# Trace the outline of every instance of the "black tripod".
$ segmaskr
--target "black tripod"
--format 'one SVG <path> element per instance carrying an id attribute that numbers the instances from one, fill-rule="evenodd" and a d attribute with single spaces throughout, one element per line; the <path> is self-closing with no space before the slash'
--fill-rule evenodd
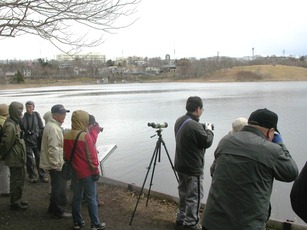
<path id="1" fill-rule="evenodd" d="M 158 158 L 158 162 L 160 162 L 161 154 L 161 143 L 163 144 L 165 151 L 167 155 L 173 171 L 177 180 L 178 183 L 179 181 L 178 177 L 174 169 L 174 167 L 168 152 L 164 141 L 162 138 L 162 133 L 161 135 L 162 129 L 160 128 L 155 132 L 158 133 L 152 136 L 151 137 L 151 138 L 157 135 L 158 135 L 158 140 L 157 140 L 155 148 L 149 165 L 147 169 L 148 169 L 146 175 L 136 204 L 130 221 L 129 225 L 131 225 L 137 208 L 140 198 L 143 192 L 144 186 L 146 182 L 147 178 L 153 162 L 154 162 L 151 178 L 150 184 L 147 196 L 146 207 L 148 204 L 148 202 L 151 190 L 154 173 L 157 160 Z"/>

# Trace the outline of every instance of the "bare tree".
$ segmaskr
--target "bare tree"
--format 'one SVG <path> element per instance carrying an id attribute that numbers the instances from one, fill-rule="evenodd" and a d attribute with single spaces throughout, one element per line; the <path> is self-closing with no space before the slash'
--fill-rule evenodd
<path id="1" fill-rule="evenodd" d="M 63 45 L 71 49 L 65 53 L 85 47 L 94 47 L 100 45 L 104 41 L 101 37 L 107 33 L 113 33 L 117 30 L 128 26 L 134 23 L 135 19 L 125 20 L 124 26 L 122 19 L 135 13 L 136 7 L 141 0 L 0 0 L 0 38 L 13 37 L 29 34 L 36 35 L 51 42 L 54 46 L 63 51 Z"/>

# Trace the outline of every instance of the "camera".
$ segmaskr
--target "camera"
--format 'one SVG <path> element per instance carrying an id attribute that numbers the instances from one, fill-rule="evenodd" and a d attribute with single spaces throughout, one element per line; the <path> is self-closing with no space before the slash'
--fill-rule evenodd
<path id="1" fill-rule="evenodd" d="M 103 132 L 103 130 L 104 128 L 100 126 L 99 126 L 100 125 L 96 122 L 91 125 L 96 126 L 100 127 L 99 128 L 99 131 L 102 132 Z"/>
<path id="2" fill-rule="evenodd" d="M 158 123 L 151 122 L 147 124 L 149 128 L 150 127 L 158 129 L 163 128 L 167 128 L 168 127 L 168 123 L 166 122 L 164 122 Z"/>
<path id="3" fill-rule="evenodd" d="M 209 122 L 205 123 L 201 123 L 204 129 L 207 130 L 208 129 L 213 131 L 214 129 L 214 124 L 212 123 L 207 123 Z"/>

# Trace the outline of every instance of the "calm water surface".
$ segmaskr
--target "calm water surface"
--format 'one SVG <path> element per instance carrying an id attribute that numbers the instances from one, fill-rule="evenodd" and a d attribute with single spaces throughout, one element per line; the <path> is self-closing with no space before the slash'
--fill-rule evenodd
<path id="1" fill-rule="evenodd" d="M 206 151 L 205 177 L 204 186 L 205 190 L 204 203 L 206 200 L 211 180 L 209 173 L 209 169 L 213 159 L 213 154 L 218 142 L 231 128 L 232 121 L 238 117 L 248 117 L 251 112 L 260 108 L 267 108 L 276 112 L 279 116 L 278 128 L 289 151 L 301 170 L 306 161 L 307 144 L 305 131 L 307 124 L 307 82 L 268 82 L 264 83 L 167 83 L 96 85 L 49 87 L 9 90 L 0 90 L 0 97 L 1 103 L 9 103 L 13 101 L 18 101 L 24 103 L 28 100 L 33 100 L 36 105 L 36 110 L 42 115 L 55 104 L 60 103 L 72 111 L 79 109 L 85 110 L 94 115 L 104 129 L 98 140 L 98 145 L 111 144 L 116 144 L 118 148 L 105 163 L 105 173 L 107 177 L 129 183 L 133 183 L 142 186 L 157 140 L 157 136 L 152 137 L 157 130 L 147 126 L 147 122 L 167 122 L 169 127 L 162 130 L 162 136 L 169 154 L 173 162 L 175 142 L 173 131 L 173 127 L 177 118 L 185 113 L 185 101 L 190 96 L 200 96 L 204 103 L 204 112 L 201 118 L 201 122 L 211 122 L 215 124 L 215 139 L 212 147 Z M 284 220 L 291 219 L 298 223 L 303 223 L 292 211 L 289 198 L 292 183 L 275 182 L 272 197 L 272 218 Z M 157 163 L 154 175 L 152 190 L 172 195 L 177 196 L 177 183 L 165 150 L 162 145 L 161 161 Z M 63 126 L 70 129 L 71 113 L 69 113 Z M 150 177 L 148 177 L 145 187 L 148 188 Z"/>

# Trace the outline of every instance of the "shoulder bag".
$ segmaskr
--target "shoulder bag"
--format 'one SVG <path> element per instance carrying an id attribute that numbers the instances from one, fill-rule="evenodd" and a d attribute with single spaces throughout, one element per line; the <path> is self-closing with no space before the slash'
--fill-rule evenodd
<path id="1" fill-rule="evenodd" d="M 72 162 L 76 147 L 77 143 L 77 141 L 79 137 L 82 132 L 83 131 L 80 131 L 77 136 L 74 142 L 74 144 L 70 157 L 71 158 L 67 161 L 65 161 L 62 167 L 62 168 L 61 172 L 63 179 L 67 180 L 71 180 L 72 178 L 73 171 Z"/>

